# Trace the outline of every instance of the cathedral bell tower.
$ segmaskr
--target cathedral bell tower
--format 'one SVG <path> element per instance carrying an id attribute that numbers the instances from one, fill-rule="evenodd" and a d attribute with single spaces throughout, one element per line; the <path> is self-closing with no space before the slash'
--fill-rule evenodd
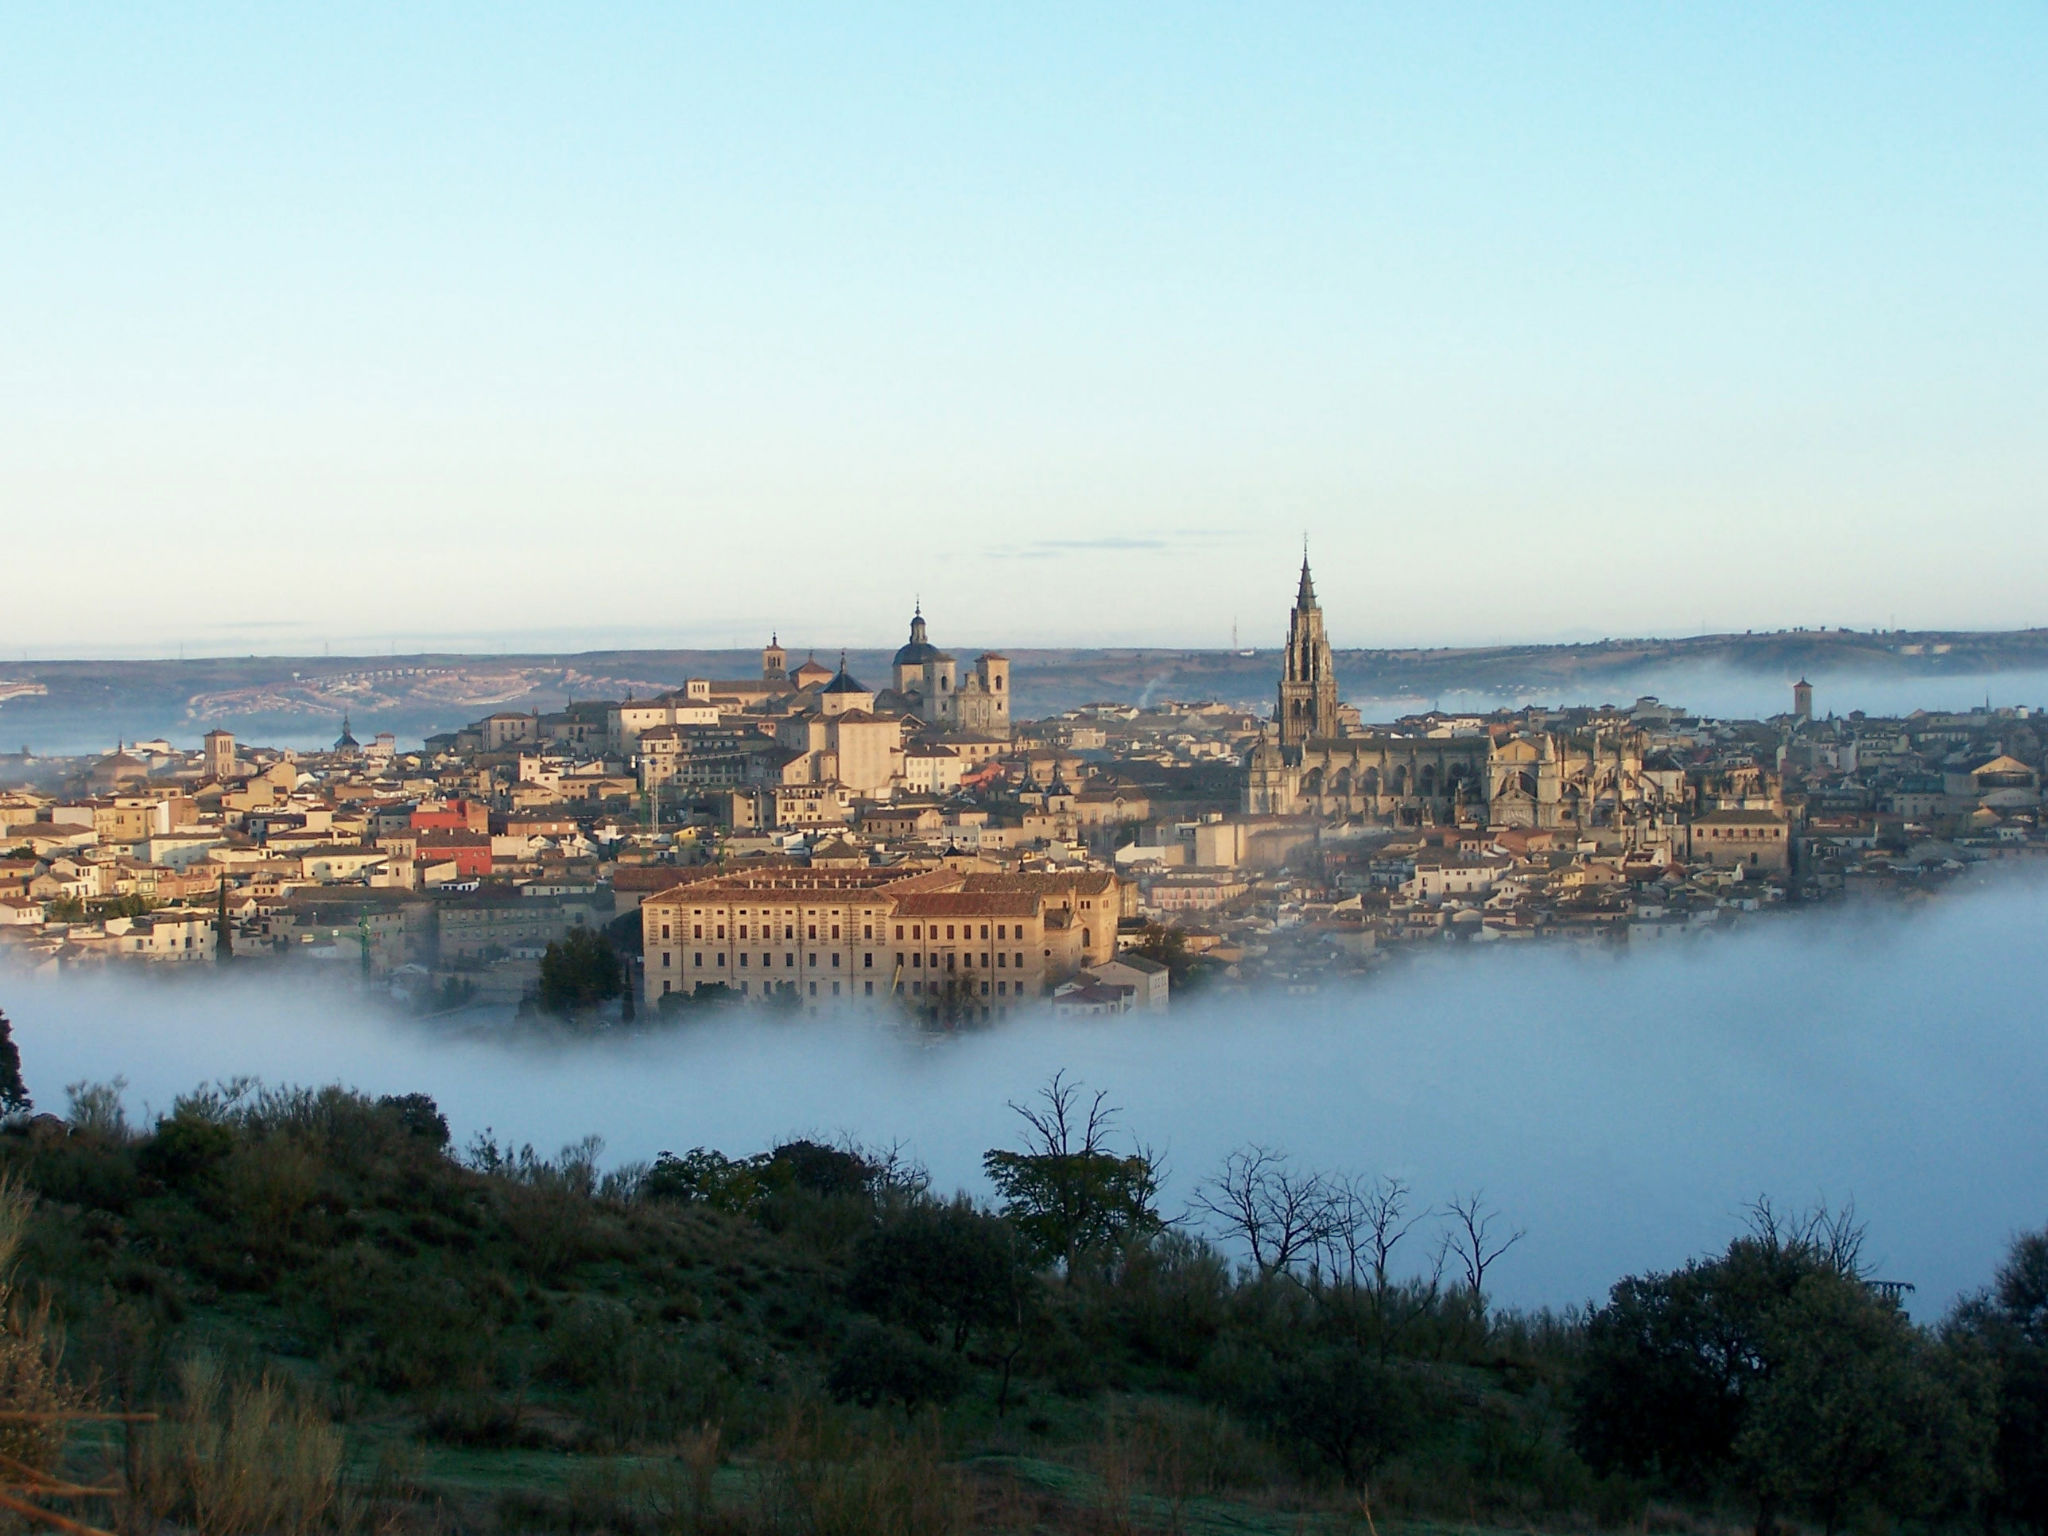
<path id="1" fill-rule="evenodd" d="M 1276 720 L 1282 752 L 1297 752 L 1306 740 L 1336 738 L 1340 733 L 1338 717 L 1338 691 L 1331 648 L 1325 633 L 1323 615 L 1315 595 L 1308 560 L 1304 555 L 1296 603 L 1291 613 L 1285 664 L 1278 691 Z"/>

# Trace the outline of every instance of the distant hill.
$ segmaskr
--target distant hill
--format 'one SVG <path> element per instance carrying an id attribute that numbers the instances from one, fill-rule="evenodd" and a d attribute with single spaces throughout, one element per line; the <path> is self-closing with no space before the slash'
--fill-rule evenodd
<path id="1" fill-rule="evenodd" d="M 387 729 L 409 742 L 497 710 L 558 709 L 566 700 L 647 696 L 694 676 L 741 677 L 758 672 L 758 652 L 725 650 L 619 650 L 556 654 L 208 658 L 176 660 L 24 662 L 0 669 L 0 750 L 25 744 L 44 755 L 105 749 L 118 740 L 161 736 L 187 744 L 218 724 L 253 739 L 305 746 L 332 739 L 346 713 L 359 736 Z M 1818 681 L 1848 675 L 1930 679 L 2048 670 L 2048 629 L 2004 632 L 1794 631 L 1655 639 L 1615 639 L 1583 644 L 1338 651 L 1337 663 L 1346 696 L 1359 701 L 1541 696 L 1567 701 L 1625 700 L 1645 679 L 1710 670 L 1783 683 L 1803 673 Z M 1098 701 L 1149 703 L 1162 698 L 1213 699 L 1265 710 L 1281 663 L 1277 650 L 1009 649 L 1020 719 Z M 849 652 L 854 675 L 878 686 L 886 679 L 890 651 Z"/>

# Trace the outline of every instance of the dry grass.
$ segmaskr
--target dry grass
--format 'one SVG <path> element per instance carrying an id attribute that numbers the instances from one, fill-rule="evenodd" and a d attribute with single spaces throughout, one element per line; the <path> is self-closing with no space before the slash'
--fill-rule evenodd
<path id="1" fill-rule="evenodd" d="M 762 1506 L 775 1531 L 792 1536 L 954 1536 L 976 1529 L 974 1490 L 958 1470 L 945 1464 L 935 1425 L 930 1421 L 907 1433 L 853 1426 L 808 1404 L 796 1404 L 772 1445 L 769 1477 Z"/>
<path id="2" fill-rule="evenodd" d="M 273 1377 L 231 1384 L 212 1355 L 190 1355 L 179 1367 L 181 1398 L 177 1413 L 157 1431 L 144 1458 L 143 1498 L 156 1518 L 175 1520 L 203 1536 L 302 1536 L 341 1523 L 342 1437 L 313 1406 L 298 1399 Z"/>
<path id="3" fill-rule="evenodd" d="M 0 1406 L 12 1413 L 58 1413 L 95 1408 L 96 1398 L 90 1387 L 67 1380 L 60 1371 L 65 1340 L 45 1298 L 30 1303 L 20 1294 L 16 1281 L 16 1261 L 36 1200 L 13 1173 L 0 1176 Z M 0 1422 L 0 1452 L 42 1472 L 54 1471 L 61 1458 L 69 1428 L 61 1422 L 30 1423 L 17 1420 Z"/>

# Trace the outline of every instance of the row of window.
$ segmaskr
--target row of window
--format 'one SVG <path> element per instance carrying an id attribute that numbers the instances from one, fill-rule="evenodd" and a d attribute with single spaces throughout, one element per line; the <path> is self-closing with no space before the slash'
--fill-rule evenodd
<path id="1" fill-rule="evenodd" d="M 1025 952 L 981 952 L 979 965 L 984 969 L 1025 969 Z M 918 952 L 895 952 L 895 965 L 900 970 L 907 965 L 913 969 L 941 969 L 941 954 Z M 966 952 L 957 956 L 959 968 L 972 970 L 977 965 L 974 953 Z M 738 951 L 735 964 L 742 969 L 752 968 L 752 952 Z M 705 964 L 704 951 L 693 951 L 690 960 L 690 968 L 703 969 Z M 673 968 L 674 951 L 662 951 L 659 965 L 665 970 Z M 769 969 L 776 963 L 773 952 L 760 953 L 760 968 Z M 782 957 L 783 968 L 795 968 L 796 951 L 784 951 Z M 943 958 L 943 968 L 952 972 L 956 967 L 956 954 L 947 951 Z M 726 966 L 725 952 L 715 952 L 712 964 L 716 970 Z M 862 969 L 874 969 L 874 954 L 870 951 L 862 955 Z M 828 963 L 830 968 L 839 968 L 841 961 L 840 951 L 830 951 Z M 818 952 L 809 952 L 804 962 L 808 968 L 817 968 Z"/>
<path id="2" fill-rule="evenodd" d="M 764 923 L 756 925 L 737 924 L 737 937 L 742 940 L 754 937 L 749 928 L 757 925 L 760 939 L 775 938 L 772 924 Z M 793 941 L 797 936 L 797 924 L 784 923 L 782 938 Z M 820 924 L 812 923 L 807 925 L 807 937 L 814 942 L 820 938 Z M 705 936 L 705 924 L 692 924 L 691 938 L 702 940 Z M 826 925 L 829 929 L 829 938 L 835 941 L 841 939 L 841 924 Z M 715 932 L 714 937 L 721 940 L 726 937 L 726 924 L 714 924 Z M 671 924 L 663 923 L 660 927 L 660 937 L 667 940 L 671 935 Z M 863 927 L 862 937 L 871 940 L 874 936 L 872 923 Z"/>
<path id="3" fill-rule="evenodd" d="M 911 952 L 907 963 L 912 969 L 932 968 L 940 968 L 940 954 L 934 953 L 928 956 L 922 952 Z M 1006 952 L 996 951 L 994 955 L 994 967 L 1000 969 L 1010 968 L 1010 955 Z M 964 969 L 974 969 L 975 959 L 973 952 L 962 952 L 959 957 Z M 944 968 L 949 971 L 955 969 L 955 954 L 947 951 L 944 956 Z M 1014 965 L 1016 969 L 1024 969 L 1025 959 L 1023 952 L 1015 952 Z M 983 969 L 990 967 L 990 952 L 982 952 L 980 960 Z M 904 952 L 896 952 L 895 964 L 900 970 L 905 964 Z"/>
<path id="4" fill-rule="evenodd" d="M 1002 997 L 1025 997 L 1025 985 L 1020 980 L 1012 991 L 1007 981 L 998 979 L 994 984 L 994 995 Z M 766 996 L 776 992 L 786 993 L 795 989 L 796 983 L 763 981 L 761 995 Z M 923 981 L 912 981 L 909 988 L 913 994 L 924 995 L 926 989 Z M 830 982 L 830 996 L 842 996 L 842 983 L 835 979 Z M 989 996 L 992 992 L 990 982 L 984 979 L 979 985 L 979 996 Z M 819 984 L 816 980 L 808 982 L 808 996 L 820 997 Z M 874 981 L 863 981 L 862 996 L 874 996 Z M 744 980 L 738 984 L 742 996 L 751 996 L 752 983 Z M 673 991 L 674 983 L 669 978 L 662 981 L 662 993 L 667 994 Z M 929 993 L 936 997 L 940 992 L 940 983 L 932 982 Z M 900 983 L 893 989 L 899 994 L 904 990 Z"/>
<path id="5" fill-rule="evenodd" d="M 774 925 L 739 923 L 736 927 L 736 937 L 743 941 L 755 936 L 749 927 L 758 927 L 760 939 L 775 939 Z M 975 937 L 975 924 L 945 924 L 943 938 L 950 941 L 961 939 L 972 941 Z M 941 924 L 909 924 L 909 940 L 920 941 L 926 937 L 924 930 L 928 925 L 932 941 L 940 940 Z M 995 940 L 1006 940 L 1012 937 L 1010 930 L 1014 928 L 1017 940 L 1026 937 L 1024 924 L 995 924 Z M 781 938 L 794 941 L 797 936 L 797 924 L 783 923 Z M 701 940 L 706 937 L 704 923 L 691 924 L 691 938 Z M 808 939 L 815 941 L 820 938 L 820 924 L 811 923 L 806 925 Z M 841 937 L 841 924 L 829 924 L 829 938 L 836 941 Z M 866 940 L 874 939 L 874 924 L 863 924 L 861 937 Z M 726 924 L 713 924 L 715 940 L 726 938 Z M 990 939 L 990 925 L 981 923 L 979 936 L 984 942 Z M 671 938 L 671 924 L 662 923 L 659 938 Z M 895 937 L 900 941 L 905 939 L 905 924 L 897 923 Z"/>

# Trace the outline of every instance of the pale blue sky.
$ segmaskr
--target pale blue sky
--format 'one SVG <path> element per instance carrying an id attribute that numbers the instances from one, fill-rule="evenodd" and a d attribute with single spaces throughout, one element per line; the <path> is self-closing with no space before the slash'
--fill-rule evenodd
<path id="1" fill-rule="evenodd" d="M 0 8 L 0 560 L 0 653 L 422 644 L 751 643 L 771 624 L 801 645 L 887 641 L 919 592 L 946 643 L 1192 643 L 1277 641 L 1305 528 L 1340 646 L 1811 624 L 1989 626 L 2048 622 L 2048 7 L 1299 7 L 421 8 Z"/>

